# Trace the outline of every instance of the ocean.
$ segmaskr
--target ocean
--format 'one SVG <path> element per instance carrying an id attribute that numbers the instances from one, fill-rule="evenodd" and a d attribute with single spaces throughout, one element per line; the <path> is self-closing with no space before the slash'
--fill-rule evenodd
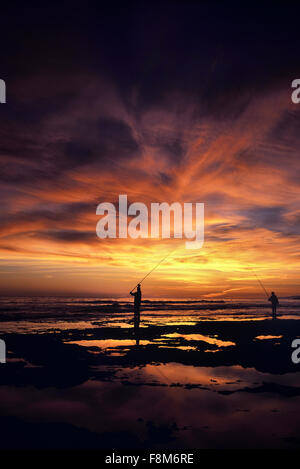
<path id="1" fill-rule="evenodd" d="M 148 299 L 142 303 L 140 329 L 135 334 L 132 322 L 132 302 L 125 298 L 2 297 L 0 301 L 0 338 L 6 343 L 6 363 L 0 363 L 0 422 L 4 430 L 0 443 L 2 448 L 198 448 L 295 448 L 300 446 L 299 432 L 300 390 L 300 365 L 291 360 L 293 339 L 300 338 L 300 298 L 281 298 L 278 319 L 272 319 L 270 305 L 263 299 L 239 300 Z"/>

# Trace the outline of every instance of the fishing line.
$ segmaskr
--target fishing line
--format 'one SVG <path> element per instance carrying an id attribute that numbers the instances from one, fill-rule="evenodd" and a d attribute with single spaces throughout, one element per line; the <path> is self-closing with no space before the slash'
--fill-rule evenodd
<path id="1" fill-rule="evenodd" d="M 267 298 L 268 299 L 270 295 L 268 293 L 266 290 L 266 289 L 262 282 L 256 273 L 253 267 L 250 265 L 244 260 L 243 263 L 246 264 L 247 267 L 252 270 L 253 274 L 264 292 Z M 243 243 L 238 243 L 238 242 L 234 244 L 242 247 L 243 245 Z"/>
<path id="2" fill-rule="evenodd" d="M 265 293 L 267 298 L 269 298 L 269 295 L 266 290 L 263 284 L 252 267 L 250 266 L 249 266 L 256 278 L 262 288 Z"/>
<path id="3" fill-rule="evenodd" d="M 175 249 L 174 249 L 171 251 L 163 258 L 147 273 L 135 286 L 131 291 L 131 292 L 140 284 L 155 270 L 159 267 L 159 265 L 163 263 L 169 256 L 177 250 L 179 246 L 176 246 Z"/>

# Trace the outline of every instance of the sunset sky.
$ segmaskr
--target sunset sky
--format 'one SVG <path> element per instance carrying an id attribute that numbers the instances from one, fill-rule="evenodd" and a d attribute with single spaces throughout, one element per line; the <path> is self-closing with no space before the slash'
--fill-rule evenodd
<path id="1" fill-rule="evenodd" d="M 152 267 L 177 246 L 176 250 L 143 284 L 144 297 L 197 297 L 201 298 L 265 296 L 250 267 L 256 272 L 268 291 L 275 290 L 279 296 L 300 295 L 300 170 L 299 147 L 300 106 L 291 102 L 291 81 L 300 77 L 298 15 L 292 5 L 284 10 L 275 7 L 234 7 L 174 1 L 170 2 L 124 2 L 96 10 L 95 6 L 74 8 L 63 2 L 59 10 L 50 5 L 42 9 L 25 6 L 16 13 L 8 5 L 4 11 L 7 21 L 1 33 L 1 60 L 0 77 L 7 82 L 7 104 L 0 104 L 0 258 L 0 295 L 83 295 L 123 297 Z M 119 194 L 127 194 L 129 202 L 169 202 L 203 202 L 205 206 L 205 240 L 202 250 L 186 250 L 184 240 L 116 239 L 100 240 L 96 234 L 96 206 L 103 201 L 117 204 Z"/>

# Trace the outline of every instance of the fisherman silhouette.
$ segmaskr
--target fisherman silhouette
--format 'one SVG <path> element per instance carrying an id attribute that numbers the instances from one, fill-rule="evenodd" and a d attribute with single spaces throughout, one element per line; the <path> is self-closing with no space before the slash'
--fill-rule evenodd
<path id="1" fill-rule="evenodd" d="M 141 290 L 140 283 L 139 285 L 138 283 L 136 292 L 131 291 L 130 294 L 130 295 L 134 296 L 134 326 L 135 332 L 137 332 L 139 327 L 140 319 L 140 307 L 142 295 Z"/>
<path id="2" fill-rule="evenodd" d="M 274 292 L 272 292 L 270 298 L 267 300 L 270 301 L 272 304 L 272 314 L 273 318 L 277 318 L 276 317 L 277 306 L 279 306 L 279 302 L 277 297 Z"/>

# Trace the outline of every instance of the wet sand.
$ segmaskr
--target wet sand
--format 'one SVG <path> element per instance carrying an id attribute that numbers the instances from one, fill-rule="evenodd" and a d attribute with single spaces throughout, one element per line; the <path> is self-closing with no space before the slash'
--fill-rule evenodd
<path id="1" fill-rule="evenodd" d="M 288 448 L 299 447 L 300 365 L 293 364 L 291 358 L 293 338 L 300 337 L 300 321 L 283 315 L 276 320 L 264 317 L 251 318 L 235 317 L 233 309 L 222 321 L 217 315 L 198 317 L 185 311 L 170 312 L 162 311 L 157 317 L 152 311 L 141 324 L 139 336 L 135 337 L 129 314 L 101 316 L 96 320 L 90 315 L 85 319 L 79 316 L 75 319 L 23 319 L 3 322 L 0 326 L 1 336 L 7 343 L 7 363 L 1 365 L 0 409 L 2 427 L 7 429 L 0 443 L 1 447 L 34 448 L 262 448 Z"/>

